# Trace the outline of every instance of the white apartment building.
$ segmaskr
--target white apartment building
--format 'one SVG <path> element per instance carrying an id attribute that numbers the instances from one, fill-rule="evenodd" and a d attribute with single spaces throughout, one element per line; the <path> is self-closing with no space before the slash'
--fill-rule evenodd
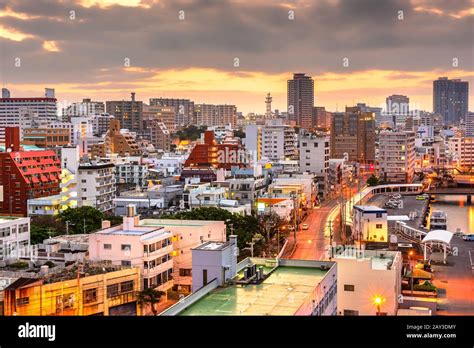
<path id="1" fill-rule="evenodd" d="M 89 163 L 79 164 L 77 177 L 78 189 L 78 206 L 91 206 L 103 212 L 112 212 L 114 208 L 114 201 L 116 189 L 115 184 L 114 164 L 110 163 L 102 163 L 93 162 Z"/>
<path id="2" fill-rule="evenodd" d="M 227 188 L 221 187 L 214 187 L 210 186 L 210 183 L 201 183 L 197 184 L 186 184 L 183 194 L 183 200 L 182 204 L 184 208 L 189 209 L 197 208 L 202 207 L 215 207 L 219 206 L 221 200 L 227 199 Z"/>
<path id="3" fill-rule="evenodd" d="M 116 183 L 119 184 L 133 184 L 138 186 L 143 187 L 147 185 L 147 180 L 149 173 L 150 163 L 145 163 L 140 159 L 138 160 L 131 160 L 124 163 L 117 163 L 115 167 Z"/>
<path id="4" fill-rule="evenodd" d="M 103 102 L 97 101 L 93 101 L 90 99 L 83 99 L 83 102 L 75 102 L 62 109 L 63 117 L 67 117 L 67 118 L 75 116 L 92 116 L 101 114 L 105 112 L 105 106 Z"/>
<path id="5" fill-rule="evenodd" d="M 135 214 L 134 206 L 130 206 L 127 215 L 123 219 L 123 224 L 113 227 L 106 228 L 96 233 L 90 234 L 89 241 L 89 258 L 93 261 L 108 261 L 115 265 L 139 267 L 141 271 L 143 283 L 142 288 L 156 288 L 161 291 L 166 291 L 172 288 L 173 284 L 173 262 L 172 253 L 173 249 L 172 234 L 166 229 L 162 227 L 154 227 L 140 226 L 139 221 L 139 216 Z"/>
<path id="6" fill-rule="evenodd" d="M 261 154 L 262 148 L 262 126 L 254 124 L 245 126 L 245 133 L 246 137 L 243 140 L 246 149 L 251 156 L 253 163 L 257 163 L 261 158 L 262 152 Z"/>
<path id="7" fill-rule="evenodd" d="M 402 254 L 397 251 L 358 250 L 353 247 L 345 250 L 335 256 L 334 260 L 337 264 L 337 314 L 346 316 L 369 315 L 396 315 L 398 308 L 398 303 L 401 293 Z"/>
<path id="8" fill-rule="evenodd" d="M 59 129 L 68 129 L 70 132 L 71 146 L 80 145 L 84 148 L 85 147 L 84 143 L 86 138 L 92 137 L 93 133 L 93 119 L 89 117 L 79 116 L 70 117 L 70 121 L 66 122 L 58 121 L 50 123 L 50 128 Z"/>
<path id="9" fill-rule="evenodd" d="M 315 174 L 319 176 L 327 175 L 329 167 L 330 147 L 330 137 L 325 134 L 301 134 L 299 140 L 299 166 L 301 171 Z"/>
<path id="10" fill-rule="evenodd" d="M 456 164 L 462 167 L 471 168 L 474 166 L 474 138 L 470 137 L 452 137 L 448 139 L 448 150 L 452 158 Z"/>
<path id="11" fill-rule="evenodd" d="M 34 117 L 38 123 L 43 121 L 47 123 L 57 120 L 57 101 L 54 94 L 54 89 L 45 88 L 45 93 L 44 97 L 12 98 L 8 89 L 2 87 L 2 97 L 0 100 L 0 142 L 4 143 L 5 137 L 4 127 L 20 126 L 20 119 L 24 117 L 29 118 Z"/>
<path id="12" fill-rule="evenodd" d="M 282 124 L 282 119 L 269 120 L 267 125 L 263 126 L 261 130 L 262 135 L 261 138 L 261 157 L 266 158 L 273 161 L 277 161 L 281 159 L 293 158 L 297 152 L 297 138 L 294 129 L 290 126 Z"/>
<path id="13" fill-rule="evenodd" d="M 374 206 L 367 206 L 355 205 L 353 208 L 353 221 L 352 232 L 353 240 L 369 242 L 388 242 L 388 233 L 387 210 Z"/>
<path id="14" fill-rule="evenodd" d="M 415 161 L 415 132 L 405 132 L 401 131 L 397 132 L 384 131 L 380 133 L 379 142 L 379 158 L 378 156 L 380 178 L 387 183 L 411 183 L 414 177 Z"/>
<path id="15" fill-rule="evenodd" d="M 28 247 L 30 243 L 30 217 L 22 217 L 0 216 L 0 260 L 13 259 L 19 259 L 20 248 Z"/>

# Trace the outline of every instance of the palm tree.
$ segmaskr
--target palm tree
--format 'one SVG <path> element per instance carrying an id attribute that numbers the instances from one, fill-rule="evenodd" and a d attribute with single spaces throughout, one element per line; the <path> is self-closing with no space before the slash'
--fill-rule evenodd
<path id="1" fill-rule="evenodd" d="M 156 290 L 152 288 L 148 288 L 138 292 L 137 297 L 138 303 L 141 305 L 142 309 L 145 305 L 149 304 L 153 313 L 154 316 L 157 316 L 158 312 L 155 306 L 155 304 L 159 303 L 159 302 L 161 298 L 165 293 L 162 291 Z"/>

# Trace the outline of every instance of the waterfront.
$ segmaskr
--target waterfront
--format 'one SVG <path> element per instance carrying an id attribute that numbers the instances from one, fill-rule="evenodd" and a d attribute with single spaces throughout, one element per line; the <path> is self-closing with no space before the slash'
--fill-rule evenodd
<path id="1" fill-rule="evenodd" d="M 454 232 L 459 229 L 464 233 L 474 233 L 474 205 L 467 205 L 467 201 L 466 196 L 448 196 L 438 195 L 432 204 L 432 209 L 437 210 L 444 210 L 447 214 L 447 225 L 449 231 Z"/>

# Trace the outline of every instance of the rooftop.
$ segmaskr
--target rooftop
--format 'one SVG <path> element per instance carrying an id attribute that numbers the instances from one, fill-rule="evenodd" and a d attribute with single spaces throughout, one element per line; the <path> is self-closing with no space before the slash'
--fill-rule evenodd
<path id="1" fill-rule="evenodd" d="M 270 276 L 261 283 L 257 285 L 249 285 L 245 286 L 235 285 L 214 290 L 184 310 L 179 315 L 294 315 L 314 290 L 317 285 L 323 278 L 328 271 L 319 269 L 321 268 L 309 267 L 278 266 Z"/>
<path id="2" fill-rule="evenodd" d="M 195 248 L 192 249 L 196 250 L 222 250 L 229 246 L 230 244 L 230 242 L 219 242 L 209 241 L 202 244 Z"/>
<path id="3" fill-rule="evenodd" d="M 146 227 L 157 226 L 165 227 L 174 226 L 198 227 L 206 226 L 217 223 L 224 223 L 223 221 L 211 220 L 191 220 L 169 219 L 144 219 L 140 221 L 140 226 L 148 226 Z"/>
<path id="4" fill-rule="evenodd" d="M 364 260 L 370 260 L 372 269 L 379 270 L 389 270 L 395 259 L 400 255 L 398 251 L 376 250 L 358 250 L 349 248 L 338 254 L 334 257 L 337 259 L 349 259 L 361 261 Z"/>
<path id="5" fill-rule="evenodd" d="M 375 206 L 370 206 L 356 205 L 353 207 L 357 210 L 365 212 L 386 212 L 386 210 L 382 208 Z"/>

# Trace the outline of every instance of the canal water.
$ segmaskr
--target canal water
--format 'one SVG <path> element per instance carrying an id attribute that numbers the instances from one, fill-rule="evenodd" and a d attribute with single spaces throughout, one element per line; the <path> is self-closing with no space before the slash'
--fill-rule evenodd
<path id="1" fill-rule="evenodd" d="M 450 196 L 436 195 L 436 201 L 431 204 L 433 210 L 444 210 L 447 214 L 447 227 L 450 232 L 455 232 L 459 228 L 464 233 L 474 233 L 474 204 L 467 205 L 467 196 Z"/>

